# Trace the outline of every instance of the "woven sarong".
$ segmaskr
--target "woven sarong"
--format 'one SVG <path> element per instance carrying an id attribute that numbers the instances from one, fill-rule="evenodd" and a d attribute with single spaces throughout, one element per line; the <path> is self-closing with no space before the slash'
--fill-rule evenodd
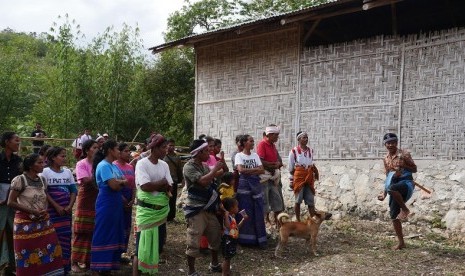
<path id="1" fill-rule="evenodd" d="M 294 175 L 294 184 L 293 186 L 294 194 L 298 194 L 302 190 L 305 185 L 309 185 L 312 192 L 315 194 L 314 179 L 314 175 L 313 166 L 306 168 L 298 166 L 295 168 Z"/>
<path id="2" fill-rule="evenodd" d="M 27 214 L 21 212 L 17 212 L 14 221 L 14 251 L 16 259 L 16 275 L 20 276 L 41 275 L 64 275 L 64 271 L 62 259 L 62 251 L 57 235 L 48 215 L 44 219 L 35 221 L 31 220 Z"/>
<path id="3" fill-rule="evenodd" d="M 71 226 L 72 216 L 67 214 L 62 216 L 58 214 L 51 204 L 49 204 L 48 212 L 50 215 L 50 221 L 52 222 L 58 236 L 59 241 L 62 249 L 62 255 L 63 265 L 65 269 L 65 272 L 69 272 L 71 267 L 70 265 L 71 249 L 71 240 L 72 230 Z M 49 185 L 47 192 L 54 201 L 61 206 L 64 207 L 68 206 L 70 201 L 70 193 L 68 187 L 64 186 L 56 185 Z"/>

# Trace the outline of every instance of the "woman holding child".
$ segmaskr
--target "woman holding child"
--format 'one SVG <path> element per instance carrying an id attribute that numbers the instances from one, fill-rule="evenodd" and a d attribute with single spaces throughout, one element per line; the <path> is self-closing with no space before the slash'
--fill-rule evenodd
<path id="1" fill-rule="evenodd" d="M 237 190 L 237 199 L 239 203 L 239 210 L 244 209 L 249 216 L 250 219 L 244 222 L 238 240 L 239 244 L 253 245 L 257 245 L 261 248 L 266 248 L 267 245 L 266 230 L 264 219 L 264 196 L 262 184 L 261 185 L 259 175 L 264 173 L 264 169 L 259 156 L 252 151 L 254 147 L 254 140 L 252 136 L 248 135 L 243 135 L 240 139 L 240 144 L 243 148 L 242 152 L 236 154 L 235 159 L 235 164 L 239 173 L 239 182 Z"/>

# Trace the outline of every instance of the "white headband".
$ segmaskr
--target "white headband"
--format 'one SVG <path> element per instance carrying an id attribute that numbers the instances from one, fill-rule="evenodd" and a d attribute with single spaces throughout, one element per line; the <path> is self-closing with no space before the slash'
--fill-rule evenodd
<path id="1" fill-rule="evenodd" d="M 279 127 L 275 126 L 270 126 L 266 127 L 265 131 L 266 135 L 270 134 L 271 133 L 275 133 L 279 134 L 280 132 L 280 131 Z"/>
<path id="2" fill-rule="evenodd" d="M 304 136 L 307 135 L 308 136 L 307 132 L 301 132 L 301 133 L 297 135 L 297 140 L 298 140 Z"/>
<path id="3" fill-rule="evenodd" d="M 199 146 L 199 147 L 195 149 L 190 152 L 192 156 L 193 157 L 194 157 L 203 149 L 209 145 L 207 144 L 209 143 L 205 142 L 204 143 Z"/>

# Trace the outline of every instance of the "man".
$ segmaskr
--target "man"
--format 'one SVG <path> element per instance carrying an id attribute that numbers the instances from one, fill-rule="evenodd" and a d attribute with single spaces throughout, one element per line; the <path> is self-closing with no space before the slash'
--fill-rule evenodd
<path id="1" fill-rule="evenodd" d="M 144 273 L 153 274 L 158 272 L 159 255 L 162 250 L 166 237 L 166 221 L 169 210 L 169 195 L 173 181 L 171 177 L 168 164 L 162 160 L 165 157 L 167 149 L 167 141 L 161 134 L 152 134 L 151 141 L 148 146 L 151 151 L 150 156 L 140 160 L 137 164 L 135 172 L 137 191 L 136 231 L 136 254 L 134 258 L 134 273 L 137 269 Z"/>
<path id="2" fill-rule="evenodd" d="M 80 138 L 81 144 L 84 144 L 85 141 L 92 139 L 91 134 L 90 136 L 90 131 L 89 129 L 85 129 L 84 132 L 84 133 Z"/>
<path id="3" fill-rule="evenodd" d="M 265 170 L 269 171 L 273 175 L 275 174 L 275 170 L 279 170 L 283 165 L 275 145 L 278 140 L 280 131 L 276 125 L 272 124 L 266 127 L 264 138 L 257 144 L 257 151 Z M 270 179 L 264 184 L 266 217 L 265 218 L 266 222 L 271 225 L 269 217 L 270 210 L 274 212 L 274 220 L 278 228 L 278 222 L 277 217 L 284 209 L 284 204 L 281 186 L 281 181 L 279 185 L 275 185 L 275 181 Z"/>
<path id="4" fill-rule="evenodd" d="M 316 193 L 314 183 L 315 185 L 315 180 L 319 180 L 319 175 L 313 160 L 313 149 L 308 146 L 308 136 L 307 132 L 299 131 L 296 136 L 298 143 L 296 147 L 292 148 L 289 154 L 289 162 L 290 182 L 294 184 L 292 186 L 295 197 L 295 203 L 294 208 L 297 221 L 300 221 L 300 206 L 303 200 L 308 207 L 309 213 L 312 218 L 317 215 L 315 208 L 315 200 L 314 198 Z"/>
<path id="5" fill-rule="evenodd" d="M 40 138 L 45 138 L 47 137 L 46 132 L 41 129 L 41 125 L 40 123 L 36 123 L 35 127 L 36 129 L 31 133 L 31 137 Z M 44 144 L 44 141 L 42 140 L 38 140 L 34 139 L 32 142 L 33 147 L 33 151 L 34 153 L 38 153 L 40 149 Z"/>
<path id="6" fill-rule="evenodd" d="M 417 167 L 412 158 L 410 153 L 397 147 L 398 139 L 394 133 L 386 133 L 383 138 L 383 142 L 388 152 L 383 160 L 387 177 L 384 191 L 378 195 L 378 200 L 383 201 L 388 193 L 390 196 L 389 201 L 390 215 L 398 240 L 398 245 L 393 247 L 394 250 L 399 250 L 405 248 L 401 221 L 407 219 L 410 212 L 405 203 L 412 196 L 414 188 L 413 178 L 412 173 L 417 173 Z"/>
<path id="7" fill-rule="evenodd" d="M 81 157 L 82 153 L 82 148 L 81 137 L 83 133 L 78 133 L 77 137 L 75 139 L 72 144 L 73 151 L 73 155 L 77 161 L 79 161 Z"/>
<path id="8" fill-rule="evenodd" d="M 198 275 L 195 269 L 195 262 L 196 258 L 201 257 L 200 249 L 200 236 L 206 235 L 211 251 L 211 256 L 210 271 L 215 272 L 221 272 L 221 265 L 218 261 L 218 251 L 220 247 L 221 239 L 221 226 L 216 216 L 219 206 L 219 196 L 217 192 L 217 186 L 214 181 L 215 176 L 223 167 L 223 162 L 219 161 L 210 169 L 202 163 L 209 159 L 209 151 L 208 144 L 205 140 L 199 139 L 193 141 L 190 147 L 192 158 L 184 165 L 183 172 L 187 190 L 187 197 L 184 212 L 188 226 L 187 233 L 187 247 L 186 252 L 189 269 L 189 275 Z"/>
<path id="9" fill-rule="evenodd" d="M 176 211 L 177 189 L 179 183 L 183 183 L 182 166 L 181 160 L 175 152 L 175 139 L 169 139 L 168 141 L 167 154 L 163 160 L 168 164 L 170 172 L 171 177 L 173 181 L 172 194 L 174 195 L 170 199 L 169 205 L 170 209 L 167 219 L 169 221 L 173 221 L 176 215 Z"/>
<path id="10" fill-rule="evenodd" d="M 106 142 L 109 138 L 109 137 L 108 133 L 104 133 L 102 136 Z"/>

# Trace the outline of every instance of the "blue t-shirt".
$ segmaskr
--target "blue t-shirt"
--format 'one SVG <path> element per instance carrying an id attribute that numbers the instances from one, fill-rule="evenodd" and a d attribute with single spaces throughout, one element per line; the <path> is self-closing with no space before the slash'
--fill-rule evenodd
<path id="1" fill-rule="evenodd" d="M 99 188 L 103 187 L 108 186 L 108 185 L 107 181 L 111 179 L 122 179 L 123 175 L 120 169 L 115 165 L 106 161 L 107 160 L 102 160 L 98 165 L 96 171 L 96 180 Z"/>

